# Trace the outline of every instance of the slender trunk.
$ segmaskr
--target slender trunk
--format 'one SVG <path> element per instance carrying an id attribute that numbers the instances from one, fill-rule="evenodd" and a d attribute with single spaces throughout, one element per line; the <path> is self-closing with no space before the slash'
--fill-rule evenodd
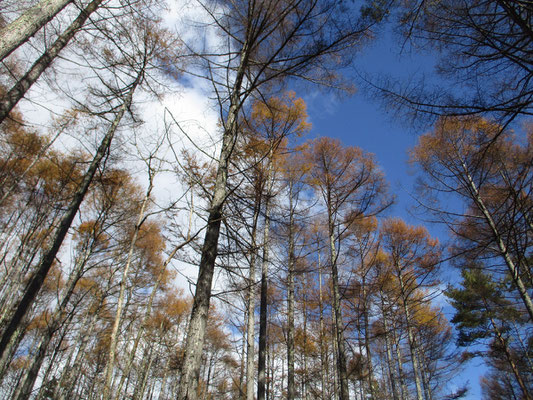
<path id="1" fill-rule="evenodd" d="M 140 381 L 138 381 L 136 386 L 134 392 L 132 400 L 138 400 L 142 399 L 146 390 L 147 382 L 153 359 L 152 355 L 153 351 L 153 343 L 148 342 L 144 352 L 140 370 L 141 377 Z"/>
<path id="2" fill-rule="evenodd" d="M 269 242 L 270 220 L 270 199 L 273 182 L 272 175 L 273 166 L 272 155 L 272 149 L 269 155 L 269 163 L 267 179 L 267 190 L 265 204 L 265 224 L 263 234 L 263 249 L 261 275 L 260 304 L 260 318 L 259 337 L 258 360 L 258 373 L 257 396 L 257 400 L 265 400 L 266 376 L 266 366 L 267 362 L 266 358 L 267 344 L 268 294 L 268 273 L 269 251 L 270 246 Z"/>
<path id="3" fill-rule="evenodd" d="M 474 201 L 481 212 L 492 233 L 500 254 L 504 260 L 514 283 L 527 310 L 530 318 L 533 322 L 533 303 L 524 283 L 521 278 L 517 267 L 512 259 L 495 222 L 492 216 L 486 206 L 472 177 L 469 172 L 468 168 L 463 161 L 462 166 Z"/>
<path id="4" fill-rule="evenodd" d="M 21 342 L 25 335 L 28 323 L 24 322 L 18 327 L 13 336 L 0 360 L 0 384 L 1 384 L 7 373 L 10 364 Z"/>
<path id="5" fill-rule="evenodd" d="M 427 361 L 424 356 L 421 352 L 422 351 L 417 351 L 417 356 L 419 360 L 421 374 L 422 380 L 425 396 L 425 400 L 431 400 L 433 399 L 432 395 L 432 391 L 431 388 L 427 371 Z"/>
<path id="6" fill-rule="evenodd" d="M 349 392 L 347 375 L 346 356 L 344 338 L 344 327 L 342 315 L 339 285 L 339 280 L 337 264 L 337 257 L 335 245 L 334 230 L 331 212 L 328 213 L 329 225 L 329 234 L 330 258 L 332 277 L 333 301 L 334 329 L 337 347 L 337 368 L 339 377 L 340 389 L 340 400 L 349 400 Z"/>
<path id="7" fill-rule="evenodd" d="M 126 378 L 129 375 L 138 346 L 143 335 L 146 324 L 151 314 L 152 307 L 157 291 L 166 271 L 166 268 L 179 249 L 183 247 L 193 239 L 189 236 L 186 241 L 175 247 L 164 263 L 157 277 L 153 288 L 152 289 L 142 322 L 136 336 L 133 347 L 129 352 L 129 357 L 121 378 L 118 385 L 115 398 L 118 400 L 119 397 Z"/>
<path id="8" fill-rule="evenodd" d="M 246 337 L 244 329 L 244 323 L 243 321 L 242 344 L 241 355 L 241 359 L 239 373 L 239 399 L 244 400 L 245 400 L 245 394 L 246 396 L 245 387 L 244 375 L 245 373 L 245 365 L 246 343 Z M 246 320 L 246 309 L 245 311 L 244 320 Z"/>
<path id="9" fill-rule="evenodd" d="M 30 38 L 48 22 L 54 18 L 57 14 L 69 4 L 73 0 L 42 0 L 27 10 L 15 20 L 0 30 L 0 61 L 4 60 L 9 54 L 24 43 Z"/>
<path id="10" fill-rule="evenodd" d="M 78 261 L 67 282 L 65 292 L 61 300 L 58 305 L 41 337 L 39 347 L 32 360 L 30 368 L 28 370 L 22 383 L 19 387 L 19 395 L 15 398 L 18 400 L 24 400 L 29 398 L 32 389 L 38 376 L 39 371 L 45 358 L 48 347 L 55 333 L 60 327 L 65 320 L 65 312 L 76 285 L 83 274 L 87 262 L 92 252 L 93 247 L 89 245 L 86 249 L 81 260 Z M 68 318 L 71 319 L 74 313 L 72 310 Z"/>
<path id="11" fill-rule="evenodd" d="M 373 373 L 372 354 L 370 346 L 370 335 L 369 324 L 368 311 L 369 311 L 367 295 L 365 287 L 365 279 L 363 279 L 363 321 L 365 333 L 364 334 L 365 349 L 367 358 L 368 371 L 368 375 L 367 379 L 369 388 L 370 398 L 372 400 L 375 398 L 373 382 Z"/>
<path id="12" fill-rule="evenodd" d="M 401 345 L 400 340 L 396 337 L 396 327 L 392 327 L 393 342 L 395 347 L 396 357 L 398 372 L 398 378 L 400 386 L 401 392 L 401 399 L 409 399 L 409 394 L 405 380 L 405 374 L 403 368 L 403 357 L 401 349 Z"/>
<path id="13" fill-rule="evenodd" d="M 60 400 L 75 398 L 72 394 L 74 390 L 77 382 L 79 386 L 79 380 L 82 368 L 81 367 L 86 348 L 88 344 L 98 320 L 98 314 L 96 311 L 91 319 L 89 326 L 86 332 L 81 332 L 80 338 L 81 342 L 72 366 L 66 365 L 64 369 L 67 369 L 66 375 L 64 379 L 65 383 L 60 386 L 64 387 L 56 398 Z M 94 304 L 96 310 L 100 309 L 104 301 L 105 297 L 102 293 Z"/>
<path id="14" fill-rule="evenodd" d="M 99 7 L 103 0 L 93 0 L 80 14 L 72 23 L 55 41 L 37 61 L 32 65 L 30 69 L 13 87 L 7 94 L 5 94 L 0 102 L 0 123 L 5 119 L 16 105 L 25 95 L 30 88 L 37 80 L 40 76 L 51 64 L 61 51 L 70 41 L 84 24 L 92 13 Z"/>
<path id="15" fill-rule="evenodd" d="M 408 341 L 413 371 L 415 382 L 416 391 L 418 400 L 423 400 L 423 396 L 422 383 L 420 377 L 420 370 L 418 362 L 417 353 L 417 346 L 416 341 L 411 323 L 411 318 L 409 309 L 407 303 L 408 300 L 405 291 L 405 286 L 403 281 L 402 272 L 398 266 L 398 275 L 400 286 L 402 298 L 402 304 L 406 325 L 407 332 L 408 336 Z"/>
<path id="16" fill-rule="evenodd" d="M 110 128 L 104 137 L 79 187 L 74 195 L 51 240 L 51 245 L 46 249 L 40 262 L 25 288 L 23 297 L 15 306 L 11 317 L 5 328 L 0 341 L 0 357 L 2 356 L 12 337 L 26 314 L 34 302 L 35 298 L 40 290 L 68 231 L 99 166 L 109 150 L 112 139 L 126 110 L 130 107 L 134 91 L 138 84 L 141 78 L 141 73 L 137 78 L 130 88 Z"/>
<path id="17" fill-rule="evenodd" d="M 303 341 L 304 345 L 303 356 L 302 386 L 302 396 L 304 400 L 308 400 L 309 395 L 308 386 L 310 380 L 308 372 L 308 345 L 307 347 L 308 341 L 307 331 L 308 325 L 307 298 L 305 294 L 305 290 L 304 288 L 303 299 Z M 310 283 L 305 279 L 307 281 L 306 284 Z"/>
<path id="18" fill-rule="evenodd" d="M 254 389 L 255 365 L 254 361 L 255 351 L 255 315 L 256 271 L 257 237 L 257 227 L 261 206 L 262 194 L 260 190 L 255 196 L 253 219 L 252 224 L 251 241 L 250 266 L 249 271 L 248 284 L 247 337 L 246 379 L 246 386 L 247 390 L 246 395 L 246 400 L 254 400 Z"/>
<path id="19" fill-rule="evenodd" d="M 181 373 L 180 386 L 177 398 L 181 400 L 196 400 L 202 353 L 205 339 L 205 334 L 211 295 L 211 289 L 217 253 L 222 215 L 222 211 L 226 198 L 228 171 L 229 164 L 238 133 L 238 114 L 241 107 L 240 98 L 241 89 L 249 56 L 249 49 L 246 41 L 241 51 L 240 63 L 237 69 L 235 81 L 230 98 L 230 106 L 227 119 L 224 125 L 224 131 L 222 145 L 216 177 L 213 197 L 210 206 L 206 232 L 203 246 L 191 315 L 187 335 L 183 365 Z"/>
<path id="20" fill-rule="evenodd" d="M 294 329 L 294 276 L 295 254 L 294 231 L 294 210 L 292 185 L 292 181 L 289 185 L 289 213 L 288 254 L 287 291 L 287 309 L 288 307 L 287 321 L 287 400 L 294 400 L 296 395 L 294 357 L 295 357 L 294 350 L 295 342 Z"/>
<path id="21" fill-rule="evenodd" d="M 317 263 L 318 271 L 319 293 L 319 331 L 320 356 L 321 370 L 321 399 L 324 400 L 326 399 L 326 384 L 327 368 L 325 343 L 324 326 L 324 317 L 323 300 L 322 277 L 322 272 L 320 252 L 320 244 L 317 238 L 317 256 L 318 258 Z"/>
<path id="22" fill-rule="evenodd" d="M 130 244 L 127 260 L 123 272 L 114 322 L 110 338 L 110 343 L 108 352 L 108 358 L 105 376 L 105 382 L 103 392 L 103 398 L 108 399 L 112 397 L 111 389 L 111 385 L 116 354 L 117 343 L 118 339 L 118 334 L 120 327 L 123 311 L 125 294 L 129 272 L 133 258 L 133 254 L 140 229 L 145 219 L 145 211 L 148 204 L 153 186 L 153 175 L 150 173 L 148 187 L 142 202 L 138 217 Z"/>
<path id="23" fill-rule="evenodd" d="M 382 292 L 380 295 L 381 299 L 381 303 L 382 319 L 384 331 L 386 351 L 389 379 L 390 380 L 393 397 L 393 400 L 399 400 L 400 398 L 396 384 L 396 377 L 394 371 L 395 370 L 391 347 L 390 338 L 390 334 L 388 324 L 388 316 L 385 311 L 384 302 Z"/>

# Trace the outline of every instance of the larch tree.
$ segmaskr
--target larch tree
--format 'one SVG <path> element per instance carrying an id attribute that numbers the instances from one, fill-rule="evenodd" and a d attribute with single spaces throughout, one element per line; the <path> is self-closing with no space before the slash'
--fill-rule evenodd
<path id="1" fill-rule="evenodd" d="M 3 330 L 0 342 L 0 357 L 8 345 L 22 320 L 34 301 L 55 259 L 87 192 L 98 170 L 104 165 L 104 161 L 109 155 L 111 144 L 123 118 L 131 108 L 135 89 L 144 83 L 146 72 L 154 67 L 154 59 L 160 55 L 161 47 L 160 37 L 151 33 L 151 29 L 155 27 L 150 23 L 144 25 L 140 22 L 138 34 L 145 37 L 130 44 L 129 49 L 135 51 L 128 57 L 122 52 L 127 46 L 123 43 L 124 47 L 117 50 L 119 55 L 112 65 L 104 68 L 104 72 L 113 72 L 112 76 L 97 75 L 105 86 L 103 90 L 93 92 L 94 101 L 103 100 L 104 107 L 100 104 L 93 106 L 97 110 L 96 114 L 104 115 L 109 114 L 112 118 L 85 173 L 80 178 L 76 191 L 73 195 L 51 236 L 50 242 L 44 251 L 40 261 L 35 267 L 28 279 L 22 295 L 13 305 Z M 93 110 L 88 106 L 85 111 L 91 115 Z M 127 42 L 131 37 L 127 36 L 123 39 Z M 111 109 L 104 109 L 110 105 Z"/>
<path id="2" fill-rule="evenodd" d="M 339 258 L 345 232 L 352 222 L 364 216 L 374 215 L 380 212 L 390 204 L 387 194 L 387 188 L 383 175 L 375 163 L 372 156 L 355 147 L 343 147 L 339 141 L 327 138 L 319 138 L 313 142 L 307 154 L 307 159 L 311 166 L 309 177 L 309 182 L 314 188 L 324 207 L 327 218 L 327 229 L 329 256 L 328 263 L 331 270 L 332 292 L 332 311 L 334 318 L 334 333 L 337 349 L 337 367 L 340 383 L 340 400 L 347 400 L 349 396 L 346 355 L 341 302 L 343 295 L 341 291 L 341 275 L 339 271 Z"/>
<path id="3" fill-rule="evenodd" d="M 230 46 L 221 52 L 208 49 L 200 55 L 219 101 L 222 137 L 213 194 L 209 207 L 207 226 L 199 269 L 190 324 L 188 333 L 184 366 L 178 399 L 183 400 L 196 399 L 201 356 L 211 295 L 211 290 L 224 205 L 227 195 L 228 170 L 239 134 L 239 114 L 252 94 L 267 84 L 273 84 L 287 77 L 301 77 L 313 82 L 331 82 L 332 77 L 331 68 L 339 67 L 339 60 L 348 60 L 342 57 L 352 54 L 364 38 L 370 26 L 376 22 L 376 18 L 363 18 L 357 8 L 337 2 L 314 0 L 310 2 L 269 0 L 260 2 L 239 0 L 199 3 L 223 37 L 222 43 Z"/>
<path id="4" fill-rule="evenodd" d="M 457 248 L 459 253 L 469 252 L 473 256 L 489 256 L 503 261 L 514 287 L 517 292 L 530 319 L 533 320 L 533 304 L 529 289 L 529 268 L 526 261 L 531 235 L 528 209 L 523 207 L 522 195 L 517 197 L 517 193 L 528 193 L 530 189 L 528 184 L 531 174 L 529 168 L 520 167 L 520 149 L 512 135 L 497 124 L 478 117 L 440 119 L 433 131 L 420 137 L 418 145 L 412 150 L 411 159 L 421 167 L 427 178 L 421 182 L 421 187 L 426 189 L 429 194 L 443 192 L 452 193 L 467 206 L 468 211 L 462 214 L 438 205 L 431 206 L 431 210 L 452 229 L 456 236 L 465 240 L 466 248 L 462 245 Z M 514 169 L 515 178 L 511 181 L 504 178 Z M 513 243 L 524 243 L 525 239 L 525 245 L 513 246 Z M 513 164 L 516 168 L 508 168 Z"/>
<path id="5" fill-rule="evenodd" d="M 405 325 L 407 333 L 417 396 L 418 400 L 424 400 L 422 373 L 419 360 L 419 347 L 415 333 L 413 318 L 423 301 L 416 295 L 419 290 L 437 285 L 436 270 L 440 261 L 440 251 L 438 241 L 431 238 L 425 228 L 409 226 L 400 219 L 389 219 L 384 222 L 381 233 L 382 237 L 381 243 L 384 250 L 388 255 L 392 273 L 397 280 Z"/>

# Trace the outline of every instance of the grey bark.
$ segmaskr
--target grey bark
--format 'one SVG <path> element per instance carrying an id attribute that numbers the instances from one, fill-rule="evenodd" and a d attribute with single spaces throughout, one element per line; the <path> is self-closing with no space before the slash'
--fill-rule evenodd
<path id="1" fill-rule="evenodd" d="M 36 297 L 41 288 L 77 212 L 102 161 L 108 152 L 115 133 L 125 112 L 131 105 L 133 94 L 141 78 L 140 74 L 129 89 L 119 110 L 107 133 L 102 140 L 81 183 L 73 197 L 65 213 L 61 219 L 58 227 L 51 239 L 51 243 L 45 251 L 43 256 L 25 288 L 23 297 L 15 304 L 13 312 L 3 332 L 0 341 L 0 357 L 1 357 L 12 338 L 15 332 L 28 311 L 33 304 Z"/>
<path id="2" fill-rule="evenodd" d="M 70 41 L 83 26 L 91 14 L 99 7 L 103 0 L 93 0 L 86 8 L 81 11 L 79 15 L 71 24 L 55 41 L 46 51 L 30 68 L 28 72 L 5 94 L 0 102 L 0 123 L 6 118 L 16 105 L 25 95 L 30 88 L 38 79 Z"/>
<path id="3" fill-rule="evenodd" d="M 394 371 L 395 370 L 391 347 L 390 338 L 390 334 L 388 325 L 387 320 L 388 317 L 385 311 L 384 301 L 382 292 L 380 293 L 381 303 L 381 307 L 385 340 L 386 351 L 388 371 L 389 375 L 389 379 L 393 395 L 393 400 L 399 400 L 400 396 L 399 397 L 398 389 L 396 385 L 396 377 Z"/>
<path id="4" fill-rule="evenodd" d="M 402 275 L 401 268 L 397 266 L 398 271 L 398 275 L 402 297 L 402 304 L 405 320 L 408 337 L 408 341 L 413 371 L 415 382 L 416 391 L 418 400 L 424 400 L 422 385 L 420 374 L 421 373 L 418 362 L 417 351 L 417 345 L 411 321 L 411 317 L 407 302 L 407 294 L 405 293 L 406 289 L 404 283 Z"/>
<path id="5" fill-rule="evenodd" d="M 246 380 L 246 396 L 247 400 L 254 400 L 255 356 L 255 304 L 256 282 L 256 273 L 257 235 L 257 226 L 261 208 L 262 192 L 255 193 L 254 211 L 252 223 L 250 265 L 249 269 L 248 286 L 247 335 Z"/>
<path id="6" fill-rule="evenodd" d="M 268 300 L 268 274 L 269 252 L 270 208 L 267 194 L 267 199 L 265 202 L 265 225 L 263 235 L 263 248 L 262 261 L 261 278 L 260 301 L 260 317 L 259 338 L 258 361 L 258 379 L 257 400 L 265 400 L 266 380 L 267 332 Z"/>
<path id="7" fill-rule="evenodd" d="M 330 255 L 332 287 L 333 291 L 333 304 L 334 330 L 337 348 L 337 368 L 339 377 L 340 389 L 340 400 L 349 400 L 349 393 L 347 373 L 346 355 L 344 339 L 344 327 L 340 302 L 341 302 L 339 286 L 339 280 L 337 264 L 337 258 L 334 234 L 334 226 L 332 221 L 331 208 L 331 202 L 329 202 L 328 207 L 329 229 L 329 235 Z"/>
<path id="8" fill-rule="evenodd" d="M 145 211 L 149 201 L 153 187 L 153 174 L 149 171 L 149 184 L 141 205 L 131 241 L 128 254 L 121 281 L 116 313 L 111 334 L 105 377 L 105 382 L 103 392 L 103 398 L 108 399 L 112 397 L 111 388 L 111 384 L 115 360 L 118 337 L 118 333 L 120 328 L 124 305 L 124 301 L 129 272 L 133 259 L 133 255 L 139 232 L 145 219 Z"/>
<path id="9" fill-rule="evenodd" d="M 87 262 L 92 252 L 93 246 L 88 246 L 84 253 L 82 259 L 78 261 L 67 282 L 64 294 L 41 337 L 39 347 L 33 358 L 30 366 L 19 388 L 19 393 L 16 400 L 25 400 L 29 398 L 32 390 L 45 357 L 50 343 L 56 331 L 58 330 L 65 319 L 65 312 L 76 285 L 79 280 L 82 276 Z"/>
<path id="10" fill-rule="evenodd" d="M 501 234 L 490 212 L 486 206 L 480 194 L 477 186 L 472 177 L 466 164 L 462 160 L 461 164 L 473 199 L 478 208 L 481 212 L 492 233 L 500 254 L 505 262 L 513 282 L 515 285 L 525 306 L 531 320 L 533 321 L 533 302 L 519 273 L 518 267 L 515 264 L 504 242 Z"/>
<path id="11" fill-rule="evenodd" d="M 211 202 L 199 269 L 194 298 L 185 347 L 185 352 L 178 396 L 178 400 L 196 400 L 202 353 L 211 295 L 211 289 L 218 248 L 218 240 L 220 233 L 223 206 L 226 199 L 226 195 L 229 163 L 238 133 L 238 114 L 241 107 L 240 94 L 246 66 L 248 62 L 249 52 L 248 45 L 245 43 L 241 52 L 240 62 L 237 70 L 236 79 L 232 89 L 231 103 L 224 129 L 222 145 L 216 177 L 213 197 Z"/>
<path id="12" fill-rule="evenodd" d="M 41 0 L 40 2 L 32 6 L 16 19 L 0 30 L 0 61 L 4 60 L 9 54 L 28 40 L 48 22 L 54 18 L 57 14 L 74 0 Z"/>
<path id="13" fill-rule="evenodd" d="M 287 389 L 287 400 L 294 400 L 296 395 L 295 379 L 294 354 L 294 298 L 294 276 L 295 254 L 294 231 L 294 211 L 292 187 L 292 181 L 289 184 L 289 225 L 288 244 L 289 248 L 288 261 L 287 284 L 287 306 L 288 310 L 287 319 Z"/>

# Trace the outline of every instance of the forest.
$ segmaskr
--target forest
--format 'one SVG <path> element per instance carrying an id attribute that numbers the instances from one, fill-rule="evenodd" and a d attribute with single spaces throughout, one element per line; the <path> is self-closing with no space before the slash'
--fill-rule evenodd
<path id="1" fill-rule="evenodd" d="M 533 3 L 525 0 L 0 0 L 0 399 L 322 400 L 374 400 L 533 399 L 533 203 Z M 306 102 L 312 92 L 342 101 L 356 93 L 417 136 L 407 156 L 416 181 L 408 188 L 419 218 L 415 222 L 394 205 L 405 194 L 395 190 L 377 156 L 362 147 L 346 144 L 333 132 L 313 130 L 314 115 Z M 388 35 L 401 59 L 409 52 L 434 61 L 429 74 L 386 74 L 358 68 L 357 62 L 382 35 Z"/>

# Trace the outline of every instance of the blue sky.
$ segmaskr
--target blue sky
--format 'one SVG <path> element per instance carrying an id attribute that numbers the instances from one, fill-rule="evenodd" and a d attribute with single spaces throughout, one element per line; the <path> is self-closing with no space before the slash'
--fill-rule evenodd
<path id="1" fill-rule="evenodd" d="M 376 160 L 383 170 L 390 185 L 390 189 L 396 198 L 396 204 L 387 213 L 392 216 L 399 216 L 411 224 L 424 224 L 433 236 L 437 236 L 442 243 L 447 239 L 446 227 L 426 224 L 412 213 L 417 203 L 414 199 L 414 184 L 416 176 L 414 168 L 408 165 L 408 150 L 417 143 L 417 135 L 423 133 L 428 129 L 414 130 L 404 121 L 397 119 L 374 100 L 370 99 L 361 89 L 354 96 L 342 98 L 331 94 L 319 92 L 298 93 L 307 103 L 310 120 L 313 125 L 311 136 L 327 136 L 338 138 L 344 145 L 360 147 L 366 151 L 375 154 Z M 405 78 L 409 76 L 419 77 L 423 74 L 431 73 L 436 57 L 429 54 L 422 55 L 410 52 L 399 53 L 400 45 L 390 32 L 384 32 L 373 43 L 360 53 L 356 63 L 358 70 L 371 76 L 386 74 Z M 458 386 L 469 382 L 470 389 L 466 399 L 481 399 L 479 379 L 485 369 L 480 359 L 469 362 L 465 369 L 454 381 Z M 458 276 L 458 272 L 444 265 L 447 278 Z M 444 311 L 450 319 L 454 310 L 449 306 L 445 306 Z"/>

